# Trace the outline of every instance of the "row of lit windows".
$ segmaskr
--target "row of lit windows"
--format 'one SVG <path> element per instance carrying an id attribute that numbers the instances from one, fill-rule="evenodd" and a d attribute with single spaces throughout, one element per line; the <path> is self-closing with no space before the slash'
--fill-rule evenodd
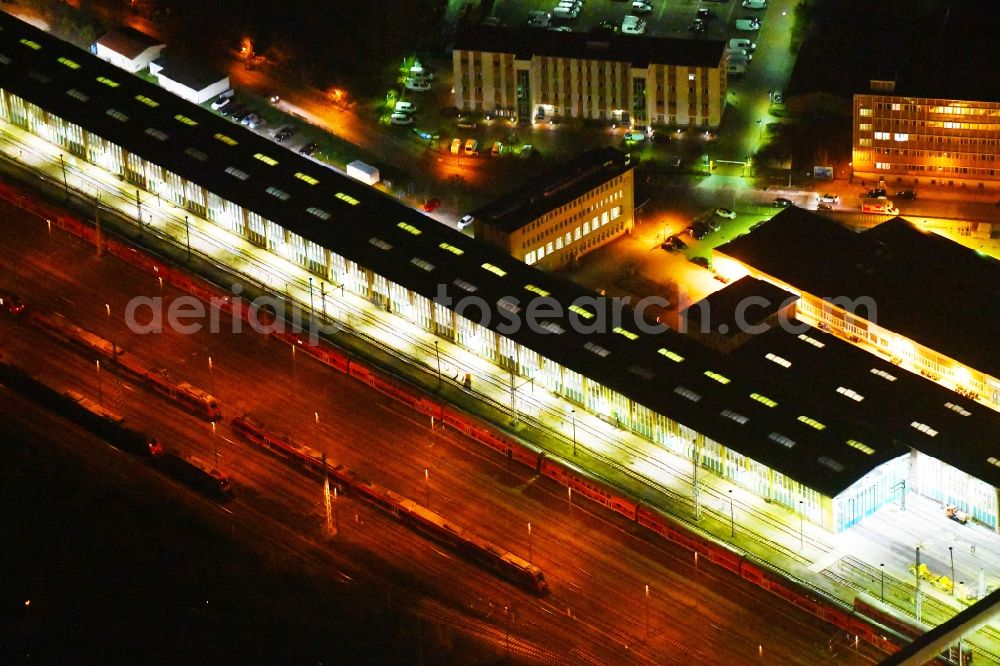
<path id="1" fill-rule="evenodd" d="M 596 231 L 621 215 L 621 207 L 615 207 L 610 215 L 606 212 L 602 215 L 600 223 L 595 216 L 592 221 L 585 222 L 571 232 L 567 232 L 563 235 L 525 254 L 524 262 L 530 266 L 548 255 L 561 250 L 573 243 L 582 239 Z"/>

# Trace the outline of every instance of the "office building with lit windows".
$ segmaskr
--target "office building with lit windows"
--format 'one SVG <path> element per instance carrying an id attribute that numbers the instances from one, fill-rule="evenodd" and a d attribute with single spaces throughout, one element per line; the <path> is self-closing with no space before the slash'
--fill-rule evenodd
<path id="1" fill-rule="evenodd" d="M 588 252 L 630 232 L 634 224 L 634 163 L 629 156 L 613 148 L 603 148 L 588 151 L 550 173 L 534 179 L 527 185 L 471 213 L 475 238 L 500 248 L 515 258 L 544 269 L 555 269 L 574 261 Z"/>
<path id="2" fill-rule="evenodd" d="M 464 111 L 487 112 L 525 122 L 580 118 L 633 123 L 638 126 L 653 125 L 718 127 L 726 100 L 727 84 L 725 42 L 695 39 L 680 39 L 622 35 L 597 35 L 584 33 L 484 26 L 461 27 L 456 37 L 453 54 L 455 106 Z"/>
<path id="3" fill-rule="evenodd" d="M 788 508 L 788 521 L 806 519 L 833 531 L 843 530 L 912 490 L 957 505 L 985 525 L 996 529 L 1000 462 L 994 453 L 1000 414 L 793 317 L 779 326 L 798 290 L 782 286 L 756 295 L 779 295 L 784 302 L 751 321 L 762 327 L 752 336 L 730 336 L 725 345 L 706 345 L 698 337 L 667 329 L 652 331 L 640 325 L 642 309 L 624 307 L 456 231 L 372 188 L 115 67 L 13 17 L 0 12 L 0 148 L 8 165 L 18 165 L 32 181 L 91 200 L 99 187 L 105 209 L 153 234 L 228 268 L 236 280 L 285 294 L 338 325 L 338 333 L 372 345 L 412 372 L 440 373 L 441 357 L 461 375 L 470 374 L 469 394 L 551 435 L 573 441 L 615 464 L 631 464 L 654 483 L 691 482 L 690 471 L 699 468 L 732 482 L 736 491 Z M 703 483 L 706 506 L 730 497 Z M 753 282 L 729 285 L 755 295 Z"/>

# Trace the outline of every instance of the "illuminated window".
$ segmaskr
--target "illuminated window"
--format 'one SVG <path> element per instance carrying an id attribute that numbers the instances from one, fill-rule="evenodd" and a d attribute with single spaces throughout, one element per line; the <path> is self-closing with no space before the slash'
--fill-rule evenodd
<path id="1" fill-rule="evenodd" d="M 445 242 L 438 244 L 440 248 L 457 256 L 461 256 L 464 252 L 463 250 L 455 246 Z"/>
<path id="2" fill-rule="evenodd" d="M 862 117 L 868 117 L 872 116 L 872 109 L 868 108 L 861 108 L 859 111 L 859 115 Z"/>
<path id="3" fill-rule="evenodd" d="M 892 110 L 895 111 L 899 111 L 901 107 L 902 106 L 898 103 L 893 103 L 891 106 Z"/>
<path id="4" fill-rule="evenodd" d="M 675 393 L 693 402 L 697 402 L 701 400 L 701 396 L 693 391 L 682 386 L 679 386 L 674 389 L 674 393 Z"/>
<path id="5" fill-rule="evenodd" d="M 307 208 L 307 212 L 323 220 L 328 220 L 332 218 L 331 214 L 326 211 L 319 208 L 313 207 Z"/>
<path id="6" fill-rule="evenodd" d="M 890 132 L 884 132 L 878 131 L 874 133 L 874 139 L 879 140 L 888 140 L 890 137 Z"/>
<path id="7" fill-rule="evenodd" d="M 864 396 L 851 389 L 843 387 L 839 387 L 835 390 L 840 394 L 843 395 L 857 402 L 864 400 Z"/>
<path id="8" fill-rule="evenodd" d="M 192 119 L 186 116 L 178 114 L 174 116 L 174 119 L 186 125 L 191 126 L 196 126 L 198 123 Z"/>
<path id="9" fill-rule="evenodd" d="M 68 58 L 64 57 L 58 58 L 58 62 L 74 70 L 80 69 L 80 65 L 74 61 Z"/>
<path id="10" fill-rule="evenodd" d="M 230 146 L 234 146 L 238 145 L 238 142 L 230 137 L 221 133 L 216 133 L 214 136 L 215 139 L 225 144 Z"/>
<path id="11" fill-rule="evenodd" d="M 249 178 L 249 174 L 235 167 L 227 167 L 225 170 L 226 173 L 235 177 L 243 181 L 245 181 Z"/>
<path id="12" fill-rule="evenodd" d="M 501 268 L 490 263 L 484 263 L 481 267 L 486 270 L 500 277 L 504 277 L 507 273 Z"/>
<path id="13" fill-rule="evenodd" d="M 859 145 L 863 147 L 868 147 L 872 146 L 872 139 L 870 138 L 860 138 L 859 141 Z"/>
<path id="14" fill-rule="evenodd" d="M 282 190 L 273 186 L 266 188 L 266 192 L 272 196 L 276 197 L 283 201 L 286 201 L 290 199 L 290 195 Z"/>
<path id="15" fill-rule="evenodd" d="M 804 423 L 817 430 L 821 430 L 825 429 L 825 425 L 807 416 L 801 415 L 797 417 L 797 420 Z"/>
<path id="16" fill-rule="evenodd" d="M 344 193 L 339 192 L 335 195 L 337 199 L 339 199 L 349 204 L 350 205 L 355 206 L 359 204 L 359 200 Z"/>
<path id="17" fill-rule="evenodd" d="M 765 356 L 767 359 L 785 368 L 791 367 L 791 362 L 779 356 L 772 353 L 767 353 Z"/>
<path id="18" fill-rule="evenodd" d="M 418 236 L 422 234 L 422 231 L 416 227 L 406 222 L 399 222 L 396 227 L 400 228 L 414 236 Z"/>
<path id="19" fill-rule="evenodd" d="M 771 408 L 776 407 L 778 403 L 772 400 L 761 394 L 757 393 L 750 394 L 751 399 L 752 399 Z"/>
<path id="20" fill-rule="evenodd" d="M 628 330 L 621 327 L 614 327 L 613 332 L 633 341 L 639 338 L 639 336 L 633 332 Z"/>
<path id="21" fill-rule="evenodd" d="M 962 416 L 970 416 L 971 412 L 968 411 L 959 405 L 949 402 L 944 405 L 947 409 L 954 411 Z"/>
<path id="22" fill-rule="evenodd" d="M 33 50 L 41 50 L 41 45 L 31 40 L 26 38 L 19 39 L 19 43 Z"/>
<path id="23" fill-rule="evenodd" d="M 307 174 L 300 172 L 295 172 L 295 177 L 311 185 L 315 185 L 319 183 L 319 180 Z"/>
<path id="24" fill-rule="evenodd" d="M 860 124 L 859 125 L 859 130 L 862 131 L 871 131 L 873 126 L 869 123 L 862 123 Z"/>
<path id="25" fill-rule="evenodd" d="M 786 436 L 776 432 L 772 432 L 767 436 L 770 440 L 780 444 L 785 447 L 791 449 L 796 445 L 796 442 Z"/>
<path id="26" fill-rule="evenodd" d="M 418 258 L 412 258 L 410 263 L 418 267 L 427 272 L 430 272 L 434 270 L 434 265 L 422 259 Z"/>
<path id="27" fill-rule="evenodd" d="M 898 142 L 904 142 L 908 141 L 908 133 L 894 133 L 894 140 Z"/>
<path id="28" fill-rule="evenodd" d="M 105 113 L 109 116 L 121 122 L 125 122 L 128 121 L 128 116 L 121 112 L 114 109 L 108 109 Z"/>
<path id="29" fill-rule="evenodd" d="M 658 353 L 677 363 L 682 362 L 685 358 L 668 349 L 664 348 L 658 349 Z"/>
<path id="30" fill-rule="evenodd" d="M 857 440 L 852 439 L 848 439 L 846 442 L 848 446 L 850 446 L 868 455 L 872 455 L 876 450 Z"/>
<path id="31" fill-rule="evenodd" d="M 529 284 L 524 287 L 527 291 L 535 293 L 543 297 L 550 297 L 550 292 L 531 284 Z"/>
<path id="32" fill-rule="evenodd" d="M 369 243 L 374 246 L 382 250 L 387 251 L 392 249 L 392 245 L 376 237 L 369 238 Z"/>
<path id="33" fill-rule="evenodd" d="M 146 96 L 140 94 L 135 97 L 136 100 L 152 108 L 155 108 L 159 106 L 159 103 L 152 99 Z"/>
<path id="34" fill-rule="evenodd" d="M 571 304 L 568 309 L 572 312 L 588 320 L 592 319 L 595 315 L 582 307 L 575 304 Z"/>
<path id="35" fill-rule="evenodd" d="M 730 379 L 716 372 L 712 371 L 705 371 L 704 375 L 724 385 L 730 383 Z"/>
<path id="36" fill-rule="evenodd" d="M 120 84 L 117 82 L 107 78 L 108 77 L 100 76 L 95 79 L 101 83 L 112 88 L 117 88 Z"/>
<path id="37" fill-rule="evenodd" d="M 932 437 L 936 436 L 939 432 L 925 424 L 915 421 L 910 423 L 910 426 Z"/>
<path id="38" fill-rule="evenodd" d="M 612 352 L 592 342 L 588 342 L 584 344 L 584 348 L 599 356 L 603 358 L 607 357 Z"/>
<path id="39" fill-rule="evenodd" d="M 881 162 L 876 162 L 875 164 L 875 168 L 878 169 L 882 170 L 886 170 L 890 169 L 891 165 L 889 163 Z"/>
<path id="40" fill-rule="evenodd" d="M 721 412 L 721 415 L 742 425 L 748 423 L 749 419 L 748 417 L 727 409 Z"/>
<path id="41" fill-rule="evenodd" d="M 531 265 L 537 262 L 536 255 L 535 251 L 531 251 L 526 253 L 524 257 L 524 261 L 527 265 Z"/>
<path id="42" fill-rule="evenodd" d="M 256 159 L 272 167 L 278 164 L 278 161 L 262 153 L 256 153 L 252 156 Z"/>

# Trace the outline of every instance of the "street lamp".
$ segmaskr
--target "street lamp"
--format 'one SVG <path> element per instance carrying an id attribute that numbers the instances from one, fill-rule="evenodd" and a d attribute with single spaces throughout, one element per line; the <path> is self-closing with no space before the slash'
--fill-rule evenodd
<path id="1" fill-rule="evenodd" d="M 101 378 L 100 367 L 100 359 L 95 360 L 96 366 L 97 380 L 99 400 L 99 404 L 103 407 L 103 395 Z"/>
<path id="2" fill-rule="evenodd" d="M 880 563 L 881 584 L 880 585 L 880 601 L 884 602 L 884 588 L 885 584 L 884 567 L 884 563 Z"/>
<path id="3" fill-rule="evenodd" d="M 954 559 L 953 546 L 948 547 L 950 557 L 951 579 L 951 594 L 954 598 L 955 594 L 955 570 Z"/>
<path id="4" fill-rule="evenodd" d="M 425 505 L 429 507 L 429 469 L 425 467 L 424 471 L 425 479 Z"/>
<path id="5" fill-rule="evenodd" d="M 734 506 L 733 501 L 733 489 L 728 489 L 730 504 L 731 526 L 731 537 L 735 538 L 736 534 L 735 529 Z"/>
<path id="6" fill-rule="evenodd" d="M 434 343 L 435 350 L 437 362 L 438 380 L 437 384 L 439 389 L 440 389 L 442 381 L 441 362 L 439 348 L 439 341 L 435 340 Z"/>
<path id="7" fill-rule="evenodd" d="M 575 457 L 577 454 L 576 426 L 575 421 L 575 409 L 571 408 L 572 431 L 573 435 L 573 456 Z"/>
<path id="8" fill-rule="evenodd" d="M 799 504 L 800 530 L 800 552 L 804 547 L 804 515 L 803 511 L 804 509 L 803 504 L 804 504 L 803 500 L 799 500 L 798 504 Z"/>
<path id="9" fill-rule="evenodd" d="M 532 525 L 530 521 L 527 524 L 529 547 L 529 563 L 532 563 L 532 554 L 533 556 L 532 549 Z"/>
<path id="10" fill-rule="evenodd" d="M 187 258 L 189 262 L 191 258 L 190 230 L 189 217 L 190 216 L 184 215 L 186 236 Z"/>
<path id="11" fill-rule="evenodd" d="M 650 589 L 649 584 L 645 584 L 645 590 L 646 612 L 646 634 L 648 640 L 650 631 L 650 615 L 649 611 L 650 595 Z"/>

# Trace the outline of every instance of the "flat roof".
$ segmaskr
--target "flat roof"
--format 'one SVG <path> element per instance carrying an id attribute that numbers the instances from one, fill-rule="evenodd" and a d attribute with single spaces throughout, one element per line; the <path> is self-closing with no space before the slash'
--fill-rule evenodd
<path id="1" fill-rule="evenodd" d="M 509 233 L 519 229 L 552 210 L 567 204 L 604 183 L 636 167 L 630 156 L 614 148 L 595 148 L 582 153 L 567 163 L 556 167 L 510 193 L 472 212 L 473 218 Z"/>
<path id="2" fill-rule="evenodd" d="M 595 34 L 579 32 L 565 32 L 525 27 L 469 25 L 458 27 L 453 47 L 457 50 L 510 53 L 521 59 L 529 59 L 533 56 L 542 56 L 626 62 L 637 68 L 643 68 L 653 64 L 714 68 L 721 66 L 725 51 L 725 42 L 716 40 L 671 38 L 614 34 Z"/>
<path id="3" fill-rule="evenodd" d="M 783 308 L 798 300 L 798 296 L 765 281 L 749 276 L 745 276 L 730 285 L 712 293 L 683 311 L 682 318 L 686 322 L 688 331 L 700 331 L 725 336 L 732 336 L 738 333 L 743 325 L 754 326 L 760 324 Z"/>
<path id="4" fill-rule="evenodd" d="M 693 338 L 673 331 L 645 332 L 633 323 L 627 307 L 620 326 L 595 327 L 603 315 L 610 318 L 619 305 L 580 286 L 528 266 L 486 243 L 478 242 L 374 189 L 290 150 L 6 14 L 0 12 L 0 87 L 213 193 L 424 297 L 434 299 L 443 287 L 452 299 L 475 294 L 486 307 L 484 325 L 548 359 L 831 497 L 883 462 L 913 446 L 999 487 L 1000 468 L 985 460 L 1000 431 L 1000 415 L 921 378 L 914 378 L 852 346 L 810 328 L 809 336 L 825 342 L 821 348 L 776 328 L 727 354 L 709 349 Z M 509 326 L 514 311 L 523 319 L 529 302 L 546 295 L 556 314 L 539 314 L 539 326 Z M 858 403 L 828 390 L 833 380 L 872 395 Z M 775 366 L 761 354 L 766 348 L 801 359 L 786 368 Z M 871 367 L 896 372 L 899 381 L 872 384 Z M 932 438 L 910 426 L 911 422 L 929 422 L 939 434 Z M 869 455 L 845 443 L 850 440 L 862 441 L 876 451 Z M 966 418 L 941 406 L 950 400 L 970 414 Z M 819 431 L 799 419 L 802 414 L 827 425 Z M 742 415 L 747 421 L 741 424 L 726 413 Z M 819 459 L 834 459 L 833 468 Z"/>
<path id="5" fill-rule="evenodd" d="M 136 29 L 129 26 L 122 26 L 111 30 L 96 41 L 97 43 L 129 59 L 133 59 L 149 48 L 155 46 L 164 45 L 161 41 Z"/>
<path id="6" fill-rule="evenodd" d="M 996 353 L 1000 332 L 1000 262 L 935 233 L 922 230 L 900 216 L 860 233 L 851 231 L 836 222 L 800 208 L 788 208 L 754 231 L 715 249 L 799 290 L 821 297 L 871 298 L 877 308 L 872 315 L 877 324 L 975 369 L 1000 378 L 1000 354 Z M 859 314 L 865 317 L 865 308 L 859 308 Z"/>
<path id="7" fill-rule="evenodd" d="M 163 55 L 152 62 L 163 68 L 157 75 L 161 75 L 171 80 L 184 85 L 193 90 L 200 91 L 228 77 L 226 73 L 221 73 L 199 62 L 180 58 L 172 55 Z"/>

